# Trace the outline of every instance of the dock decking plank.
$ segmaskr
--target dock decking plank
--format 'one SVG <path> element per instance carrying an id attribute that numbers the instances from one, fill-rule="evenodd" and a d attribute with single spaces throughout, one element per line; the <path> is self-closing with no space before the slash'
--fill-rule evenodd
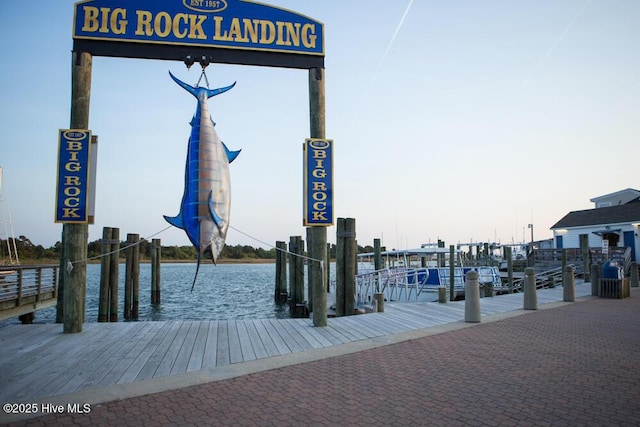
<path id="1" fill-rule="evenodd" d="M 224 366 L 230 364 L 230 346 L 229 342 L 228 321 L 224 320 L 220 320 L 218 323 L 217 346 L 217 351 L 216 366 Z"/>
<path id="2" fill-rule="evenodd" d="M 140 329 L 136 323 L 128 322 L 125 327 L 119 328 L 119 333 L 110 335 L 108 340 L 101 340 L 84 352 L 82 358 L 76 361 L 76 363 L 70 371 L 66 372 L 56 381 L 58 385 L 53 394 L 64 394 L 73 392 L 81 388 L 90 388 L 96 386 L 106 373 L 106 369 L 110 369 L 116 363 L 120 356 L 126 349 L 128 342 L 135 342 L 137 336 Z M 43 388 L 43 392 L 47 393 L 51 393 L 48 388 Z"/>
<path id="3" fill-rule="evenodd" d="M 253 323 L 257 333 L 260 337 L 262 343 L 266 352 L 269 357 L 274 356 L 281 354 L 279 350 L 273 337 L 269 333 L 266 328 L 261 319 L 255 319 Z"/>
<path id="4" fill-rule="evenodd" d="M 202 363 L 202 369 L 211 369 L 215 368 L 217 362 L 218 340 L 218 325 L 219 321 L 213 320 L 209 322 L 208 331 Z"/>
<path id="5" fill-rule="evenodd" d="M 155 373 L 164 357 L 166 352 L 170 349 L 171 345 L 182 325 L 182 322 L 177 321 L 173 321 L 168 329 L 164 331 L 160 342 L 149 357 L 136 378 L 136 380 L 150 379 L 154 377 Z"/>
<path id="6" fill-rule="evenodd" d="M 257 359 L 269 357 L 269 354 L 263 341 L 256 327 L 256 322 L 253 320 L 247 320 L 246 323 L 247 332 L 250 340 L 253 345 L 254 352 Z"/>
<path id="7" fill-rule="evenodd" d="M 20 396 L 41 396 L 41 390 L 57 378 L 61 371 L 66 370 L 75 363 L 75 357 L 83 351 L 78 334 L 70 335 L 55 332 L 55 339 L 50 341 L 51 345 L 46 345 L 46 351 L 36 350 L 10 364 L 0 364 L 0 373 L 3 379 L 3 384 L 0 390 L 0 397 L 11 396 L 16 400 Z M 90 341 L 98 332 L 99 328 L 86 328 L 83 337 Z M 51 366 L 56 366 L 55 370 L 48 369 Z"/>
<path id="8" fill-rule="evenodd" d="M 100 381 L 97 385 L 100 386 L 116 384 L 127 371 L 136 361 L 139 356 L 144 353 L 145 347 L 147 347 L 154 337 L 162 328 L 166 322 L 144 322 L 144 324 L 139 339 L 131 346 L 125 346 L 126 352 Z"/>
<path id="9" fill-rule="evenodd" d="M 321 333 L 323 327 L 314 327 L 310 319 L 291 319 L 291 323 L 293 324 L 295 328 L 300 330 L 303 333 L 308 333 L 310 337 L 315 341 L 314 348 L 320 348 L 332 345 L 332 342 L 326 338 L 325 334 Z"/>
<path id="10" fill-rule="evenodd" d="M 152 378 L 166 376 L 170 375 L 181 348 L 185 340 L 192 323 L 189 321 L 187 322 L 181 322 L 180 327 L 167 348 L 166 348 L 162 357 L 156 369 L 153 374 Z"/>
<path id="11" fill-rule="evenodd" d="M 236 320 L 228 320 L 228 331 L 229 353 L 229 360 L 231 364 L 235 363 L 239 363 L 243 361 L 242 347 L 241 346 L 240 339 L 237 322 Z"/>
<path id="12" fill-rule="evenodd" d="M 200 324 L 193 348 L 192 352 L 187 365 L 186 372 L 190 372 L 200 370 L 203 366 L 206 346 L 210 323 L 209 321 L 201 321 Z"/>
<path id="13" fill-rule="evenodd" d="M 183 342 L 178 352 L 177 352 L 175 360 L 172 367 L 171 366 L 170 374 L 184 373 L 187 372 L 188 365 L 193 354 L 197 336 L 202 323 L 202 321 L 191 321 L 187 332 Z"/>
<path id="14" fill-rule="evenodd" d="M 286 354 L 290 353 L 294 351 L 287 343 L 288 335 L 283 331 L 279 331 L 274 325 L 271 319 L 262 319 L 262 322 L 276 346 L 280 354 Z M 300 350 L 295 350 L 296 351 Z"/>
<path id="15" fill-rule="evenodd" d="M 129 365 L 118 379 L 116 383 L 127 383 L 135 381 L 138 377 L 151 357 L 160 345 L 165 336 L 171 329 L 176 321 L 167 321 L 165 322 L 161 322 L 162 324 L 153 335 L 151 335 L 140 353 L 138 353 L 133 362 Z"/>
<path id="16" fill-rule="evenodd" d="M 256 360 L 256 355 L 252 341 L 250 338 L 247 328 L 247 321 L 243 320 L 236 321 L 238 334 L 242 355 L 242 361 Z"/>

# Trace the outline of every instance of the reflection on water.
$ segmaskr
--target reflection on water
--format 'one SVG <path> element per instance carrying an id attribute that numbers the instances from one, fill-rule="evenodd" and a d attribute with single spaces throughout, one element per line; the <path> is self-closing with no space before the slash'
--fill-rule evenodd
<path id="1" fill-rule="evenodd" d="M 152 306 L 150 302 L 151 284 L 151 264 L 141 264 L 139 280 L 139 321 L 248 319 L 267 318 L 289 318 L 289 313 L 287 304 L 278 304 L 274 302 L 275 273 L 275 264 L 223 264 L 219 265 L 205 264 L 201 265 L 196 285 L 192 293 L 191 287 L 196 264 L 162 264 L 161 273 L 162 290 L 161 295 L 162 301 L 160 305 Z M 86 322 L 97 322 L 100 273 L 100 264 L 89 264 L 87 268 L 87 279 Z M 121 263 L 119 273 L 119 302 L 118 313 L 119 321 L 123 321 L 124 287 L 125 265 Z M 55 323 L 56 309 L 52 308 L 38 311 L 34 323 Z M 0 323 L 1 325 L 21 323 L 15 318 Z"/>

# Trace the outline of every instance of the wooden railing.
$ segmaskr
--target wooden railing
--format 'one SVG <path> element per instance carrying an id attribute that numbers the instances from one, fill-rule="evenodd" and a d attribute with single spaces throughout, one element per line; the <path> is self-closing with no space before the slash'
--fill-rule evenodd
<path id="1" fill-rule="evenodd" d="M 567 249 L 538 249 L 534 251 L 534 260 L 536 269 L 541 267 L 545 270 L 549 270 L 562 264 L 563 252 L 566 252 L 566 256 L 567 264 L 574 264 L 576 273 L 583 274 L 583 262 L 582 249 L 569 248 Z M 631 249 L 627 247 L 610 247 L 608 255 L 604 255 L 601 248 L 589 248 L 590 264 L 601 262 L 605 262 L 608 260 L 616 260 L 624 269 L 625 275 L 629 274 L 631 259 Z"/>
<path id="2" fill-rule="evenodd" d="M 31 265 L 27 266 L 0 266 L 0 320 L 18 316 L 55 305 L 57 299 L 58 265 Z"/>

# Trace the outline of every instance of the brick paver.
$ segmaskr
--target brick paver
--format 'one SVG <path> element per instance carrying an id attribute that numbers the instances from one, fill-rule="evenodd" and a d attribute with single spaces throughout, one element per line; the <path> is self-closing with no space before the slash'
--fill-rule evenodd
<path id="1" fill-rule="evenodd" d="M 356 353 L 171 391 L 107 403 L 93 408 L 89 414 L 46 416 L 28 420 L 14 425 L 103 425 L 107 426 L 184 425 L 280 426 L 295 425 L 370 425 L 401 426 L 420 425 L 557 426 L 640 425 L 640 294 L 635 289 L 632 297 L 622 300 L 591 299 L 556 308 L 538 311 L 525 315 Z"/>

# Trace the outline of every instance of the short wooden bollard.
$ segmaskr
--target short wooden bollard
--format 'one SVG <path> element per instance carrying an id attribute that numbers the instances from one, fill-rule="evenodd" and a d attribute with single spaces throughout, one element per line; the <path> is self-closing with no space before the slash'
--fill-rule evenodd
<path id="1" fill-rule="evenodd" d="M 473 270 L 466 273 L 465 294 L 465 322 L 473 323 L 477 323 L 481 321 L 481 317 L 480 298 L 478 272 Z"/>
<path id="2" fill-rule="evenodd" d="M 442 286 L 438 287 L 438 302 L 441 303 L 446 303 L 447 301 L 447 289 L 445 286 Z"/>
<path id="3" fill-rule="evenodd" d="M 574 267 L 571 265 L 567 265 L 563 271 L 563 302 L 575 302 L 575 296 L 576 292 L 575 288 Z"/>
<path id="4" fill-rule="evenodd" d="M 529 267 L 525 269 L 524 286 L 523 284 L 524 292 L 524 310 L 537 310 L 537 298 L 536 283 L 535 272 L 534 268 Z"/>
<path id="5" fill-rule="evenodd" d="M 380 313 L 384 312 L 384 294 L 382 293 L 375 293 L 374 296 L 376 307 L 376 312 L 380 312 Z"/>
<path id="6" fill-rule="evenodd" d="M 639 280 L 639 276 L 638 263 L 634 262 L 631 263 L 630 272 L 630 286 L 633 287 L 639 287 L 640 285 Z"/>

